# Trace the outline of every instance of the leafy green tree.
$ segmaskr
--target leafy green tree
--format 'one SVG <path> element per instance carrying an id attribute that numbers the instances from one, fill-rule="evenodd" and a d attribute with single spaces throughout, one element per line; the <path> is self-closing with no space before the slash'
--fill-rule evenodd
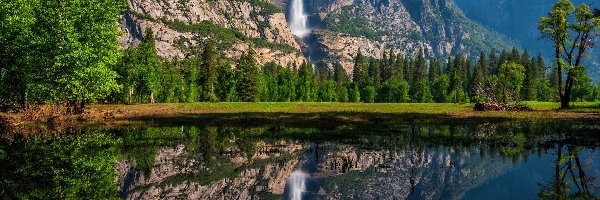
<path id="1" fill-rule="evenodd" d="M 259 64 L 257 63 L 254 50 L 250 48 L 250 50 L 242 55 L 238 61 L 236 68 L 236 77 L 238 77 L 236 88 L 238 96 L 240 101 L 247 102 L 259 102 L 260 73 Z"/>
<path id="2" fill-rule="evenodd" d="M 364 102 L 367 103 L 374 103 L 376 98 L 376 91 L 375 87 L 371 86 L 366 86 L 364 90 Z"/>
<path id="3" fill-rule="evenodd" d="M 337 84 L 335 90 L 336 88 L 337 101 L 340 102 L 349 102 L 350 100 L 349 91 L 347 86 L 345 86 L 349 84 L 341 84 L 343 85 Z"/>
<path id="4" fill-rule="evenodd" d="M 319 91 L 318 96 L 319 94 L 319 100 L 322 102 L 333 102 L 337 100 L 336 89 L 335 81 L 327 79 L 321 82 L 319 86 Z"/>
<path id="5" fill-rule="evenodd" d="M 289 67 L 285 69 L 280 71 L 279 80 L 278 78 L 280 90 L 279 101 L 283 102 L 287 102 L 296 100 L 297 95 L 296 92 L 296 87 L 298 84 L 298 74 L 294 71 L 293 70 L 291 66 L 289 66 Z"/>
<path id="6" fill-rule="evenodd" d="M 317 100 L 318 92 L 318 88 L 316 75 L 314 70 L 310 63 L 304 62 L 301 66 L 299 70 L 298 93 L 299 100 L 305 102 L 313 102 Z"/>
<path id="7" fill-rule="evenodd" d="M 30 1 L 22 0 L 15 0 L 0 3 L 0 97 L 0 108 L 5 106 L 12 107 L 16 106 L 26 108 L 28 101 L 27 97 L 35 75 L 33 75 L 35 68 L 44 63 L 38 63 L 41 55 L 41 49 L 34 42 L 42 42 L 43 37 L 37 35 L 35 31 L 36 15 L 36 4 Z"/>
<path id="8" fill-rule="evenodd" d="M 275 63 L 273 62 L 269 62 L 264 65 L 262 69 L 263 69 L 262 84 L 264 88 L 261 93 L 261 101 L 272 102 L 277 101 L 279 98 L 280 89 L 279 88 L 279 78 L 280 70 L 282 70 L 282 68 Z"/>
<path id="9" fill-rule="evenodd" d="M 119 42 L 117 38 L 120 34 L 117 23 L 121 14 L 125 8 L 124 2 L 114 2 L 95 0 L 91 1 L 77 0 L 56 2 L 52 1 L 41 1 L 42 7 L 51 13 L 40 13 L 44 16 L 39 21 L 54 25 L 50 36 L 46 35 L 43 37 L 56 43 L 60 48 L 48 54 L 55 60 L 49 67 L 55 69 L 55 89 L 59 100 L 66 100 L 70 108 L 77 112 L 82 112 L 86 102 L 94 101 L 102 99 L 114 91 L 120 89 L 116 81 L 117 74 L 109 68 L 118 62 L 119 56 L 118 52 Z"/>
<path id="10" fill-rule="evenodd" d="M 592 80 L 587 74 L 583 74 L 578 80 L 573 87 L 573 95 L 572 99 L 575 101 L 593 101 L 595 100 L 594 91 L 594 85 L 592 84 Z"/>
<path id="11" fill-rule="evenodd" d="M 197 57 L 192 57 L 182 61 L 181 66 L 182 64 L 182 71 L 181 73 L 185 84 L 181 85 L 182 89 L 181 102 L 195 102 L 199 94 L 200 89 L 198 86 L 198 74 L 199 76 L 197 65 L 198 60 Z"/>
<path id="12" fill-rule="evenodd" d="M 561 108 L 568 108 L 571 100 L 573 87 L 576 81 L 582 76 L 585 71 L 581 63 L 587 50 L 593 47 L 592 43 L 596 38 L 600 37 L 596 32 L 600 29 L 600 17 L 596 16 L 590 11 L 590 7 L 586 4 L 576 7 L 568 0 L 560 0 L 553 5 L 552 9 L 546 17 L 539 18 L 539 30 L 543 36 L 552 42 L 555 50 L 554 57 L 558 72 L 558 81 L 557 79 L 558 91 L 561 102 Z M 564 79 L 563 70 L 566 70 L 566 80 Z"/>
<path id="13" fill-rule="evenodd" d="M 520 92 L 522 88 L 525 77 L 525 67 L 517 63 L 513 62 L 507 62 L 502 64 L 499 70 L 498 75 L 498 88 L 500 99 L 503 103 L 507 103 L 520 100 Z"/>
<path id="14" fill-rule="evenodd" d="M 450 88 L 450 78 L 447 74 L 443 74 L 434 79 L 433 83 L 432 84 L 432 90 L 433 100 L 438 103 L 451 102 L 452 100 L 449 95 L 448 92 Z"/>
<path id="15" fill-rule="evenodd" d="M 215 92 L 220 101 L 227 102 L 233 101 L 237 100 L 236 85 L 237 84 L 236 79 L 235 73 L 230 64 L 222 63 L 224 64 L 220 64 L 217 70 L 217 85 Z"/>
<path id="16" fill-rule="evenodd" d="M 159 91 L 160 91 L 157 99 L 159 102 L 174 103 L 179 102 L 180 86 L 183 82 L 183 78 L 180 71 L 173 62 L 163 62 L 159 70 L 160 82 L 161 82 Z"/>
<path id="17" fill-rule="evenodd" d="M 111 2 L 94 0 L 90 1 L 77 0 L 57 1 L 28 1 L 16 0 L 0 4 L 0 33 L 0 67 L 0 73 L 3 83 L 15 84 L 5 90 L 20 90 L 14 91 L 14 97 L 8 98 L 9 102 L 15 102 L 22 105 L 32 102 L 67 102 L 69 112 L 82 112 L 86 103 L 103 99 L 120 88 L 116 81 L 117 74 L 110 68 L 119 61 L 118 23 L 119 17 L 126 7 L 124 2 Z"/>
<path id="18" fill-rule="evenodd" d="M 379 102 L 398 103 L 403 103 L 408 102 L 410 101 L 409 94 L 409 88 L 410 88 L 407 82 L 397 79 L 393 78 L 393 79 L 388 80 L 382 84 L 379 94 Z"/>
<path id="19" fill-rule="evenodd" d="M 161 60 L 156 53 L 154 37 L 151 29 L 147 29 L 144 37 L 141 43 L 136 47 L 126 50 L 123 58 L 117 70 L 122 78 L 122 84 L 126 86 L 127 98 L 129 103 L 133 102 L 132 98 L 136 98 L 136 102 L 144 102 L 155 103 L 155 95 L 159 93 L 161 87 L 160 76 Z"/>

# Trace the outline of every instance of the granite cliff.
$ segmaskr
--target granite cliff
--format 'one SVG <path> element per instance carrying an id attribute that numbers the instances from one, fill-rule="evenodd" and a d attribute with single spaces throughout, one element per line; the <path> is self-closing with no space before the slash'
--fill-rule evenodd
<path id="1" fill-rule="evenodd" d="M 314 63 L 321 61 L 328 63 L 340 62 L 348 72 L 352 70 L 352 57 L 359 51 L 368 56 L 381 57 L 384 51 L 392 50 L 396 54 L 413 56 L 419 49 L 423 49 L 427 57 L 440 59 L 459 53 L 471 55 L 483 50 L 511 48 L 516 45 L 500 34 L 489 30 L 466 17 L 453 0 L 303 0 L 304 9 L 309 17 L 309 25 L 312 31 L 310 36 L 299 38 L 293 35 L 288 26 L 290 5 L 290 0 L 241 0 L 237 1 L 179 0 L 129 0 L 129 11 L 123 15 L 121 22 L 124 35 L 121 39 L 124 48 L 137 44 L 143 36 L 144 30 L 150 28 L 155 34 L 158 53 L 163 57 L 171 59 L 184 58 L 194 54 L 204 41 L 209 39 L 218 42 L 228 58 L 236 59 L 253 44 L 261 63 L 273 61 L 281 65 L 299 64 L 308 58 Z"/>

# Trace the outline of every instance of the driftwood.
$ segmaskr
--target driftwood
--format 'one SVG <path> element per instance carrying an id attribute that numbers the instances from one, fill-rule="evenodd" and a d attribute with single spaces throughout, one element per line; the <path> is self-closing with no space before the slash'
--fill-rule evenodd
<path id="1" fill-rule="evenodd" d="M 476 103 L 474 107 L 475 112 L 476 111 L 533 111 L 533 109 L 527 106 L 513 105 L 498 103 Z"/>

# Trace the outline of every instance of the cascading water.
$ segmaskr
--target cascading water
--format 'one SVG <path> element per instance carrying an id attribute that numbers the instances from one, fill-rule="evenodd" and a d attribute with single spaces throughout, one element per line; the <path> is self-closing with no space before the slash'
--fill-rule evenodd
<path id="1" fill-rule="evenodd" d="M 308 26 L 308 16 L 304 11 L 304 0 L 292 0 L 292 5 L 291 5 L 289 14 L 290 18 L 288 23 L 291 30 L 294 35 L 298 37 L 303 38 L 308 35 L 311 31 L 309 27 Z"/>
<path id="2" fill-rule="evenodd" d="M 306 180 L 309 176 L 305 173 L 299 170 L 298 171 L 294 171 L 288 178 L 287 182 L 288 194 L 288 198 L 286 199 L 295 200 L 301 200 L 302 198 L 303 193 L 306 192 Z"/>

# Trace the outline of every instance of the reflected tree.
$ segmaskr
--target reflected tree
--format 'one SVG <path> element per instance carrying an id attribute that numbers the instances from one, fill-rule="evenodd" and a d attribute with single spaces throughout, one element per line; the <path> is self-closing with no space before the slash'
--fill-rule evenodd
<path id="1" fill-rule="evenodd" d="M 563 144 L 559 144 L 557 149 L 556 158 L 554 162 L 555 172 L 553 176 L 553 180 L 548 183 L 548 185 L 544 186 L 538 195 L 542 199 L 594 199 L 599 198 L 598 196 L 594 197 L 592 190 L 595 186 L 596 177 L 588 175 L 589 174 L 585 172 L 592 167 L 583 163 L 580 159 L 582 148 Z"/>

